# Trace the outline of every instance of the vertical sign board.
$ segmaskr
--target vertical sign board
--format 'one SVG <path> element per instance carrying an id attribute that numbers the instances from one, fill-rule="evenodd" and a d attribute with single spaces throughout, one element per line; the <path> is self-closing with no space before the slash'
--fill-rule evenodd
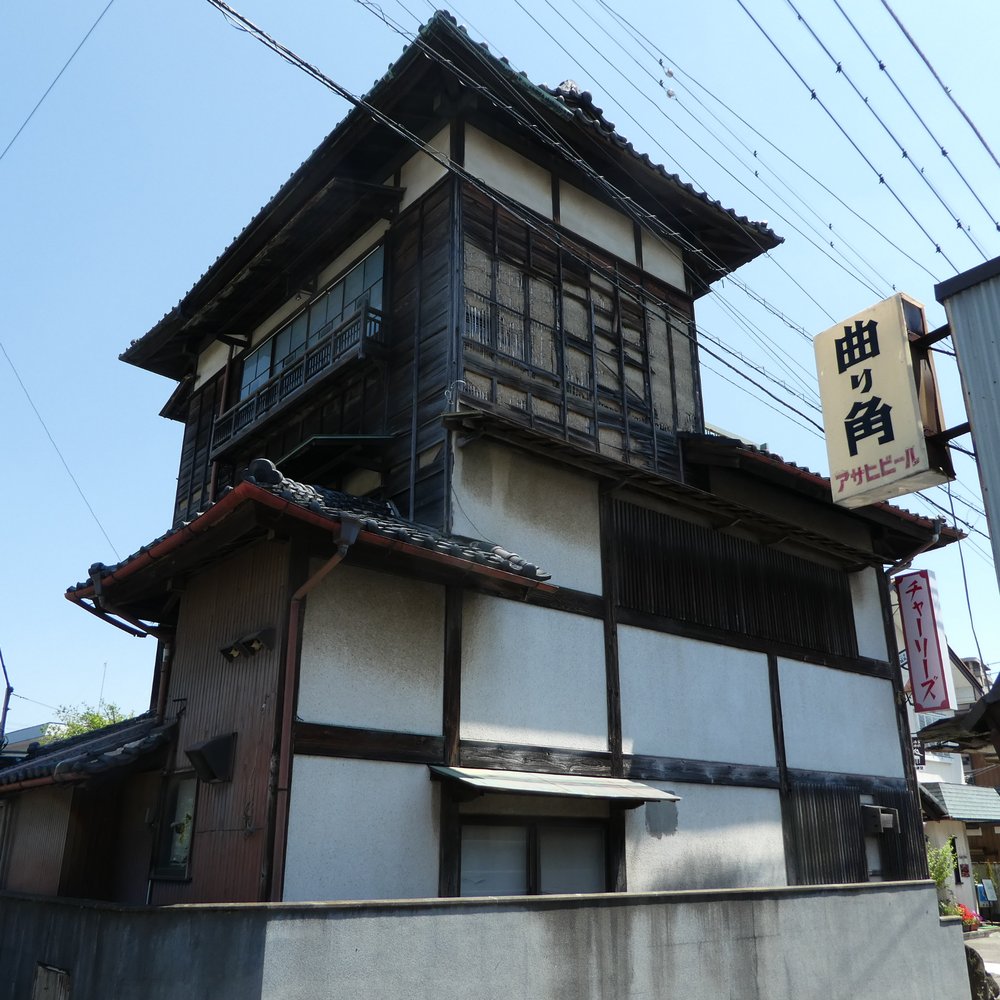
<path id="1" fill-rule="evenodd" d="M 942 483 L 950 478 L 948 472 L 930 462 L 914 373 L 908 329 L 919 335 L 926 331 L 922 305 L 900 292 L 818 335 L 814 340 L 834 501 L 849 508 L 866 505 Z M 940 424 L 940 413 L 935 403 L 934 424 Z"/>
<path id="2" fill-rule="evenodd" d="M 918 570 L 899 575 L 894 578 L 899 604 L 915 712 L 923 712 L 956 709 L 957 704 L 948 654 L 948 647 L 941 621 L 935 577 L 930 570 Z"/>

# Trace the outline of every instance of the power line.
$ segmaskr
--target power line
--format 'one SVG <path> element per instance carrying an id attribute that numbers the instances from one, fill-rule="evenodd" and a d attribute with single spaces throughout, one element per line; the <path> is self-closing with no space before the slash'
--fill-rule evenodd
<path id="1" fill-rule="evenodd" d="M 1 162 L 17 139 L 26 127 L 70 64 L 113 4 L 114 0 L 110 0 L 105 7 L 49 85 L 41 97 L 0 154 Z"/>
<path id="2" fill-rule="evenodd" d="M 884 186 L 900 206 L 953 270 L 959 270 L 945 252 L 938 241 L 931 235 L 874 164 L 818 95 L 816 89 L 809 84 L 762 25 L 750 12 L 742 0 L 736 0 L 740 7 L 764 36 L 784 62 L 804 87 L 809 91 L 811 100 L 814 100 L 878 179 L 880 185 Z"/>
<path id="3" fill-rule="evenodd" d="M 963 584 L 966 601 L 969 617 L 970 626 L 976 646 L 978 656 L 981 663 L 985 662 L 980 645 L 975 626 L 974 618 L 972 610 L 971 599 L 966 568 L 962 546 L 962 539 L 957 544 L 959 553 Z M 948 492 L 949 500 L 951 500 L 951 491 L 950 484 L 948 484 Z M 954 504 L 951 503 L 952 516 L 954 517 Z"/>
<path id="4" fill-rule="evenodd" d="M 121 557 L 66 461 L 48 428 L 19 373 L 1 341 L 0 350 L 10 367 L 30 406 L 36 416 L 66 472 L 87 508 L 91 516 L 118 560 L 120 561 Z"/>
<path id="5" fill-rule="evenodd" d="M 970 117 L 958 103 L 951 91 L 944 83 L 928 59 L 900 19 L 886 0 L 882 0 L 882 4 L 893 19 L 907 40 L 924 63 L 945 94 L 967 123 L 995 164 L 1000 168 L 1000 162 L 983 136 Z"/>
<path id="6" fill-rule="evenodd" d="M 910 163 L 921 179 L 952 218 L 956 225 L 982 256 L 984 261 L 988 259 L 987 255 L 948 204 L 927 175 L 924 169 L 919 166 L 873 106 L 867 97 L 863 95 L 843 65 L 827 47 L 806 19 L 795 6 L 793 0 L 786 0 L 787 4 L 822 50 L 834 65 L 838 75 L 842 76 L 902 154 L 903 159 Z"/>
<path id="7" fill-rule="evenodd" d="M 1000 232 L 1000 223 L 987 207 L 943 144 L 937 137 L 892 75 L 883 60 L 879 58 L 855 23 L 837 0 L 833 0 L 835 5 L 877 64 L 879 69 L 886 77 L 937 147 L 942 155 L 952 167 L 967 189 L 993 223 L 996 229 Z"/>

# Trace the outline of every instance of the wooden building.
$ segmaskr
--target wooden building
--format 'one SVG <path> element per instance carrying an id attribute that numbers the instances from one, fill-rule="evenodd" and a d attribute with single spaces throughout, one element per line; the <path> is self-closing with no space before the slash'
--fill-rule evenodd
<path id="1" fill-rule="evenodd" d="M 162 414 L 185 423 L 173 527 L 115 567 L 98 564 L 66 596 L 111 623 L 158 639 L 155 691 L 139 743 L 122 730 L 106 745 L 53 746 L 28 774 L 0 770 L 7 822 L 2 886 L 26 891 L 75 892 L 69 838 L 60 852 L 66 880 L 41 885 L 21 862 L 49 809 L 78 822 L 105 859 L 85 888 L 92 897 L 146 903 L 383 898 L 814 885 L 925 877 L 924 843 L 883 568 L 935 542 L 932 522 L 885 504 L 847 511 L 831 504 L 829 482 L 766 451 L 704 432 L 693 303 L 718 279 L 780 243 L 770 229 L 725 209 L 635 151 L 577 86 L 537 87 L 470 41 L 448 16 L 438 13 L 354 112 L 333 131 L 178 304 L 122 358 L 178 383 Z M 129 767 L 110 766 L 107 755 L 133 745 Z"/>

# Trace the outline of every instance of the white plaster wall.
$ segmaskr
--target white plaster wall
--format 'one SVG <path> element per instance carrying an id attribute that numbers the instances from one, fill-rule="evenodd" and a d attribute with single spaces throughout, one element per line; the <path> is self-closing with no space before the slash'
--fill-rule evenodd
<path id="1" fill-rule="evenodd" d="M 493 442 L 478 441 L 456 449 L 453 479 L 453 533 L 494 541 L 552 574 L 552 584 L 598 594 L 602 591 L 597 480 Z"/>
<path id="2" fill-rule="evenodd" d="M 623 625 L 618 632 L 623 742 L 623 752 L 771 766 L 776 762 L 771 714 L 767 659 L 765 655 Z"/>
<path id="3" fill-rule="evenodd" d="M 438 886 L 438 785 L 430 781 L 427 766 L 296 755 L 293 762 L 284 891 L 284 901 L 355 899 L 399 899 L 437 896 Z"/>
<path id="4" fill-rule="evenodd" d="M 444 617 L 444 588 L 425 583 L 342 565 L 334 570 L 308 597 L 303 634 L 300 681 L 297 714 L 304 721 L 436 735 L 442 733 Z"/>
<path id="5" fill-rule="evenodd" d="M 648 803 L 626 813 L 626 857 L 629 892 L 776 886 L 787 884 L 779 796 L 777 790 L 650 782 L 682 797 L 680 802 Z"/>
<path id="6" fill-rule="evenodd" d="M 464 738 L 580 749 L 607 750 L 607 706 L 602 623 L 597 620 L 484 595 L 465 594 L 462 645 L 462 693 L 460 735 Z"/>
<path id="7" fill-rule="evenodd" d="M 227 362 L 229 353 L 229 346 L 219 341 L 214 341 L 199 355 L 195 388 L 199 388 L 216 373 L 222 370 Z"/>
<path id="8" fill-rule="evenodd" d="M 633 220 L 625 215 L 564 181 L 559 181 L 560 224 L 566 228 L 622 259 L 635 264 L 636 260 Z"/>
<path id="9" fill-rule="evenodd" d="M 780 659 L 779 676 L 787 766 L 794 768 L 895 777 L 904 777 L 904 772 L 894 707 L 894 692 L 890 681 L 850 673 L 792 660 Z"/>
<path id="10" fill-rule="evenodd" d="M 959 864 L 970 865 L 970 876 L 963 879 L 960 884 L 956 884 L 953 877 L 948 879 L 945 886 L 945 895 L 957 903 L 962 903 L 975 912 L 979 912 L 979 904 L 975 887 L 975 880 L 971 874 L 971 859 L 968 839 L 964 823 L 956 820 L 939 820 L 925 822 L 924 831 L 929 846 L 936 848 L 943 846 L 949 842 L 950 838 L 954 837 L 956 842 L 956 855 Z"/>
<path id="11" fill-rule="evenodd" d="M 474 128 L 467 127 L 465 133 L 465 169 L 492 187 L 547 218 L 552 218 L 552 183 L 550 173 L 542 167 Z"/>
<path id="12" fill-rule="evenodd" d="M 401 166 L 401 186 L 406 189 L 399 209 L 405 209 L 417 200 L 447 174 L 447 168 L 425 152 L 421 151 L 417 153 Z M 450 158 L 450 125 L 446 126 L 425 144 Z"/>
<path id="13" fill-rule="evenodd" d="M 849 575 L 849 579 L 859 652 L 863 656 L 883 660 L 888 659 L 884 622 L 878 583 L 878 569 L 869 568 Z"/>
<path id="14" fill-rule="evenodd" d="M 665 281 L 669 284 L 683 291 L 687 286 L 682 253 L 680 249 L 668 243 L 648 230 L 642 229 L 642 248 L 643 270 Z"/>

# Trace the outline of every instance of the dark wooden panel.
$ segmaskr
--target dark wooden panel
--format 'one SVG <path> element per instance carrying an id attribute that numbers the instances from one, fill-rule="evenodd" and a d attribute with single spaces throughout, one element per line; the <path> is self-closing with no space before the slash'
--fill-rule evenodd
<path id="1" fill-rule="evenodd" d="M 211 499 L 208 492 L 211 479 L 211 463 L 209 459 L 213 422 L 219 411 L 221 383 L 221 376 L 216 376 L 191 396 L 182 444 L 174 516 L 174 525 L 190 519 L 207 506 Z"/>
<path id="2" fill-rule="evenodd" d="M 652 781 L 672 781 L 701 784 L 767 788 L 779 788 L 778 768 L 772 767 L 643 755 L 625 755 L 624 760 L 624 776 L 635 780 Z"/>
<path id="3" fill-rule="evenodd" d="M 293 729 L 293 753 L 310 756 L 325 756 L 413 763 L 444 764 L 444 741 L 443 737 L 349 727 L 296 722 Z"/>
<path id="4" fill-rule="evenodd" d="M 449 586 L 446 590 L 444 655 L 443 668 L 443 712 L 444 758 L 447 765 L 457 764 L 459 759 L 461 706 L 463 599 L 463 589 L 456 586 Z"/>
<path id="5" fill-rule="evenodd" d="M 852 602 L 847 574 L 750 541 L 639 506 L 618 501 L 614 504 L 615 548 L 618 558 L 619 603 L 625 607 L 799 648 L 816 650 L 849 658 L 858 656 Z"/>
<path id="6" fill-rule="evenodd" d="M 576 751 L 523 745 L 497 744 L 484 741 L 462 739 L 460 747 L 461 766 L 503 769 L 517 771 L 532 771 L 555 774 L 580 774 L 596 776 L 612 776 L 611 753 L 596 751 Z"/>

